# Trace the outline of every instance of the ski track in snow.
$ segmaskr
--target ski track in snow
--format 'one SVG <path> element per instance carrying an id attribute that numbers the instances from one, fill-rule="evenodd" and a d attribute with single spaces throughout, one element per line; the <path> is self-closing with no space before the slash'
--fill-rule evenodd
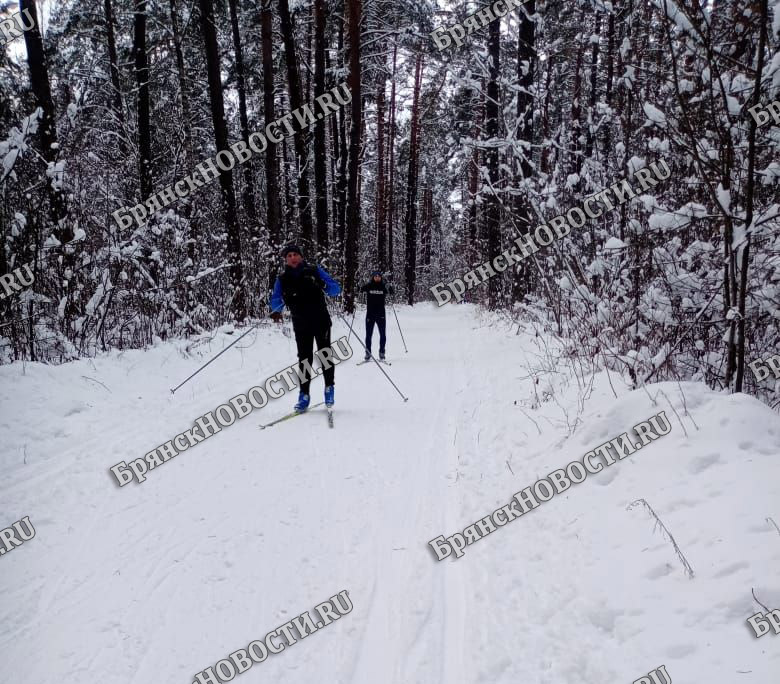
<path id="1" fill-rule="evenodd" d="M 4 652 L 3 680 L 27 684 L 189 684 L 198 672 L 308 610 L 346 588 L 354 611 L 235 678 L 242 683 L 420 684 L 631 682 L 664 664 L 674 682 L 776 684 L 780 663 L 780 634 L 755 639 L 745 620 L 758 610 L 750 588 L 771 608 L 780 608 L 780 536 L 766 518 L 780 522 L 780 418 L 751 397 L 718 394 L 697 383 L 661 383 L 632 393 L 615 373 L 598 375 L 587 392 L 563 365 L 551 364 L 544 349 L 555 344 L 466 306 L 398 308 L 410 353 L 404 354 L 396 328 L 389 326 L 390 375 L 410 400 L 405 404 L 374 364 L 355 367 L 363 348 L 353 340 L 354 358 L 336 368 L 335 430 L 329 430 L 322 408 L 262 431 L 257 426 L 289 411 L 296 396 L 287 394 L 147 474 L 147 482 L 118 488 L 108 468 L 139 457 L 192 426 L 194 420 L 286 366 L 294 359 L 294 344 L 276 330 L 263 327 L 171 396 L 170 389 L 236 337 L 220 332 L 189 355 L 184 340 L 53 367 L 27 363 L 0 367 L 0 465 L 0 528 L 29 515 L 37 536 L 0 558 L 0 648 Z M 437 562 L 426 542 L 461 531 L 510 501 L 515 493 L 662 409 L 673 426 L 671 433 L 466 548 L 464 558 Z M 634 499 L 647 498 L 697 573 L 688 580 L 672 548 L 643 508 L 625 509 Z M 312 402 L 319 401 L 324 383 L 314 379 Z M 344 325 L 335 321 L 334 336 L 344 335 Z"/>

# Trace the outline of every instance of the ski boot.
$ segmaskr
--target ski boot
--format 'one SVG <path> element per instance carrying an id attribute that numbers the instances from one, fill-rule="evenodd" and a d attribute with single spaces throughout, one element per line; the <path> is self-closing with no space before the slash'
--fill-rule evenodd
<path id="1" fill-rule="evenodd" d="M 384 351 L 380 351 L 379 357 L 380 361 L 384 361 L 385 359 L 385 353 Z"/>
<path id="2" fill-rule="evenodd" d="M 296 413 L 303 413 L 308 409 L 310 401 L 310 397 L 308 394 L 304 394 L 301 390 L 299 393 L 298 401 L 293 408 Z"/>
<path id="3" fill-rule="evenodd" d="M 325 387 L 324 395 L 326 407 L 331 408 L 334 404 L 334 395 L 335 389 L 334 385 Z"/>
<path id="4" fill-rule="evenodd" d="M 364 362 L 366 362 L 371 359 L 371 355 L 370 351 L 366 350 L 364 358 Z"/>

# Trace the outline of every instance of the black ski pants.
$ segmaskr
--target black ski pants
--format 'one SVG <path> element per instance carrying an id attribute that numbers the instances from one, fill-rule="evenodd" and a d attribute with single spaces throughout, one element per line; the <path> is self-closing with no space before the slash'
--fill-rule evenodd
<path id="1" fill-rule="evenodd" d="M 310 366 L 314 363 L 314 358 L 313 345 L 316 339 L 317 351 L 325 347 L 330 347 L 331 343 L 331 328 L 329 324 L 326 328 L 321 328 L 316 331 L 306 328 L 301 330 L 295 329 L 295 336 L 299 362 L 307 360 Z M 323 373 L 326 387 L 334 384 L 335 367 L 331 362 Z M 310 379 L 305 371 L 305 366 L 299 363 L 299 368 L 301 375 L 307 378 L 305 382 L 301 382 L 300 389 L 306 394 L 310 394 Z"/>
<path id="2" fill-rule="evenodd" d="M 384 314 L 374 314 L 368 313 L 366 319 L 366 340 L 365 345 L 368 351 L 371 352 L 374 323 L 376 324 L 379 330 L 379 350 L 380 354 L 385 354 L 386 338 L 386 320 Z"/>

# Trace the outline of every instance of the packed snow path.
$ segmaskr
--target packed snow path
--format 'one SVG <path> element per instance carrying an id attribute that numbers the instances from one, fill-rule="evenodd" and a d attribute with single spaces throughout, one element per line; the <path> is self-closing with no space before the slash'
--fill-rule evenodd
<path id="1" fill-rule="evenodd" d="M 403 402 L 373 363 L 355 367 L 363 348 L 353 340 L 354 357 L 336 368 L 336 428 L 329 431 L 321 409 L 261 432 L 257 426 L 289 411 L 295 397 L 287 394 L 149 473 L 145 482 L 118 488 L 108 468 L 139 457 L 191 426 L 194 420 L 293 362 L 295 344 L 274 327 L 250 335 L 173 396 L 168 391 L 236 337 L 222 332 L 184 354 L 191 342 L 179 341 L 54 367 L 30 364 L 0 367 L 0 528 L 29 515 L 37 535 L 0 558 L 2 680 L 19 684 L 190 684 L 197 673 L 346 588 L 354 606 L 351 613 L 235 678 L 238 683 L 359 684 L 630 683 L 664 664 L 674 683 L 777 684 L 780 667 L 780 634 L 755 639 L 745 620 L 760 609 L 750 591 L 771 609 L 780 607 L 780 509 L 780 419 L 752 397 L 719 395 L 696 383 L 662 384 L 631 393 L 613 372 L 582 388 L 565 365 L 544 357 L 549 342 L 463 306 L 397 308 L 410 352 L 404 355 L 393 317 L 388 318 L 390 374 L 410 400 Z M 673 426 L 670 434 L 468 547 L 463 559 L 437 562 L 426 542 L 441 534 L 452 535 L 511 501 L 513 494 L 663 409 Z M 645 510 L 625 507 L 637 498 L 647 498 L 696 572 L 692 580 Z M 313 380 L 313 401 L 321 401 L 322 379 Z M 363 335 L 363 316 L 359 312 L 354 328 Z M 336 321 L 333 339 L 346 332 Z"/>

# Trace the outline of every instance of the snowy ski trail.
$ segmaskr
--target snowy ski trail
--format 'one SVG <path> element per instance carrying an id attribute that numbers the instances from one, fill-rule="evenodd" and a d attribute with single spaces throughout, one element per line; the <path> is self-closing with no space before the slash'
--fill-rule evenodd
<path id="1" fill-rule="evenodd" d="M 780 636 L 752 637 L 744 622 L 757 609 L 750 588 L 770 607 L 780 607 L 780 537 L 766 519 L 780 520 L 780 419 L 751 397 L 719 395 L 695 383 L 664 383 L 631 393 L 617 375 L 601 374 L 584 390 L 563 366 L 550 366 L 543 349 L 553 342 L 521 332 L 467 306 L 398 308 L 410 353 L 404 354 L 395 328 L 387 327 L 393 366 L 386 370 L 410 401 L 404 403 L 376 366 L 356 368 L 363 348 L 352 338 L 353 358 L 336 368 L 335 429 L 329 429 L 321 409 L 261 431 L 257 426 L 289 412 L 296 395 L 289 393 L 148 473 L 146 482 L 118 488 L 108 468 L 122 460 L 131 461 L 192 426 L 194 420 L 291 363 L 295 346 L 276 329 L 261 328 L 171 397 L 170 389 L 236 337 L 220 332 L 190 356 L 183 341 L 53 367 L 22 363 L 0 368 L 1 524 L 29 515 L 36 537 L 0 558 L 0 648 L 4 654 L 4 679 L 22 684 L 131 684 L 192 682 L 195 674 L 346 588 L 354 610 L 236 678 L 240 682 L 367 684 L 501 684 L 526 680 L 546 684 L 604 681 L 629 683 L 663 664 L 675 682 L 775 684 L 780 665 Z M 503 505 L 517 492 L 658 411 L 667 410 L 672 433 L 466 548 L 464 558 L 437 562 L 426 542 L 461 531 Z M 637 498 L 648 498 L 697 572 L 687 579 L 673 551 L 643 510 L 625 508 Z M 323 381 L 312 381 L 312 403 L 322 400 Z M 334 321 L 334 337 L 347 333 L 341 321 Z"/>

